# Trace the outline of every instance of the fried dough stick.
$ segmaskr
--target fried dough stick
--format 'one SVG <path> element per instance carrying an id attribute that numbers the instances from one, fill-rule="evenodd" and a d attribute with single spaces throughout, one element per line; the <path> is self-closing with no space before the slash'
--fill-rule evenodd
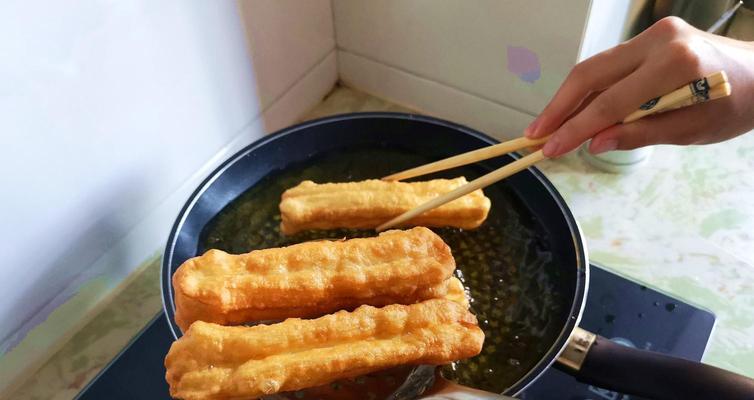
<path id="1" fill-rule="evenodd" d="M 325 309 L 329 312 L 362 304 L 371 304 L 382 305 L 392 302 L 411 303 L 442 294 L 443 288 L 438 286 L 451 276 L 455 265 L 450 249 L 440 237 L 427 228 L 418 227 L 409 230 L 384 232 L 377 237 L 339 241 L 317 241 L 298 244 L 287 247 L 253 251 L 247 254 L 233 255 L 217 250 L 211 250 L 182 264 L 173 275 L 173 284 L 176 295 L 176 320 L 183 331 L 196 319 L 228 323 L 237 323 L 269 319 L 281 319 L 280 308 L 301 316 L 315 315 Z"/>
<path id="2" fill-rule="evenodd" d="M 466 297 L 462 283 L 455 277 L 451 277 L 437 285 L 419 289 L 412 293 L 402 296 L 376 296 L 368 298 L 347 298 L 326 300 L 319 304 L 312 306 L 257 308 L 252 307 L 236 309 L 224 312 L 220 311 L 215 307 L 186 296 L 179 290 L 175 291 L 176 311 L 176 321 L 184 332 L 194 321 L 210 322 L 222 325 L 238 325 L 246 323 L 262 321 L 277 321 L 289 318 L 310 318 L 317 317 L 340 310 L 352 310 L 361 305 L 383 306 L 391 304 L 410 304 L 434 298 L 446 298 L 468 307 L 468 301 Z"/>
<path id="3" fill-rule="evenodd" d="M 326 384 L 339 379 L 353 377 L 404 364 L 443 364 L 477 355 L 481 350 L 484 337 L 475 317 L 464 306 L 446 299 L 434 299 L 411 305 L 392 305 L 381 308 L 362 306 L 352 312 L 342 311 L 312 320 L 290 319 L 278 324 L 249 327 L 228 327 L 199 321 L 192 324 L 185 336 L 173 343 L 165 361 L 171 396 L 188 400 L 243 398 L 254 398 L 283 391 L 291 391 Z"/>
<path id="4" fill-rule="evenodd" d="M 284 192 L 279 206 L 282 220 L 281 233 L 288 235 L 304 230 L 315 229 L 356 228 L 371 229 L 442 194 L 449 192 L 467 183 L 463 176 L 453 179 L 441 179 L 419 182 L 407 182 L 372 180 L 343 183 L 328 183 L 318 184 L 311 181 L 303 181 L 298 185 Z M 401 226 L 457 227 L 465 229 L 472 229 L 480 226 L 487 217 L 490 207 L 490 201 L 480 189 L 408 221 Z"/>

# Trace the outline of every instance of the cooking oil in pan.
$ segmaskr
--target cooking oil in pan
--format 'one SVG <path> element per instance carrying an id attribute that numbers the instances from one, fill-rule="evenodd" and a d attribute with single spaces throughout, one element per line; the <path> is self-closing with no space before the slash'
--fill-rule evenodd
<path id="1" fill-rule="evenodd" d="M 557 277 L 557 266 L 548 248 L 549 242 L 540 226 L 504 182 L 485 188 L 485 193 L 493 203 L 488 220 L 478 229 L 467 231 L 456 229 L 433 229 L 450 245 L 458 267 L 457 275 L 464 283 L 470 296 L 472 309 L 485 333 L 485 342 L 481 355 L 442 367 L 443 376 L 462 384 L 500 393 L 517 381 L 543 357 L 559 333 L 563 322 L 558 319 L 565 303 L 554 287 Z M 351 151 L 323 156 L 303 165 L 294 165 L 276 174 L 271 174 L 227 206 L 204 230 L 199 254 L 212 247 L 232 253 L 242 253 L 257 249 L 284 246 L 315 239 L 366 237 L 375 236 L 372 230 L 347 230 L 311 231 L 287 237 L 279 232 L 280 217 L 278 207 L 282 192 L 306 179 L 321 183 L 352 181 L 376 178 L 431 161 L 419 155 L 394 151 L 369 149 Z M 472 166 L 436 174 L 430 177 L 453 177 L 463 175 L 470 180 L 485 172 Z M 334 394 L 347 392 L 330 388 L 328 397 L 321 389 L 315 393 L 297 392 L 293 398 L 345 398 Z M 360 386 L 354 379 L 338 387 L 352 389 Z"/>

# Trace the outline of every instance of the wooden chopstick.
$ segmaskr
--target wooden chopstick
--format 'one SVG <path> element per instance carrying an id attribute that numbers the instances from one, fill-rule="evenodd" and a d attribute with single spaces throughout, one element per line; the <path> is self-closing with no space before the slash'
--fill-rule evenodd
<path id="1" fill-rule="evenodd" d="M 624 119 L 622 123 L 628 123 L 649 115 L 667 111 L 727 96 L 731 94 L 731 87 L 723 70 L 709 76 L 696 80 L 681 88 L 666 95 L 645 103 L 638 112 L 634 112 Z M 404 213 L 377 227 L 376 231 L 380 232 L 409 220 L 430 210 L 450 202 L 474 191 L 483 188 L 510 176 L 546 158 L 540 149 L 468 183 L 452 191 L 439 196 Z M 503 155 L 499 152 L 502 148 L 518 146 L 521 148 L 544 143 L 544 141 L 536 143 L 522 144 L 527 143 L 526 138 L 519 138 L 511 141 L 451 157 L 443 160 L 394 174 L 382 179 L 398 180 L 404 179 L 459 166 L 494 157 L 488 154 Z M 490 149 L 502 145 L 507 145 L 496 149 Z"/>
<path id="2" fill-rule="evenodd" d="M 531 139 L 526 137 L 522 137 L 494 145 L 488 146 L 441 160 L 403 171 L 382 178 L 383 180 L 394 181 L 402 180 L 431 173 L 469 164 L 487 159 L 492 158 L 528 147 L 539 145 L 545 143 L 549 136 L 537 139 Z"/>
<path id="3" fill-rule="evenodd" d="M 725 82 L 709 89 L 709 98 L 704 101 L 708 101 L 729 96 L 731 93 L 731 85 L 727 82 Z M 692 97 L 680 101 L 664 109 L 659 112 L 664 112 L 688 106 L 699 103 L 696 98 Z"/>
<path id="4" fill-rule="evenodd" d="M 670 110 L 693 104 L 699 102 L 704 102 L 713 99 L 711 95 L 712 89 L 721 85 L 728 84 L 728 95 L 730 93 L 727 75 L 723 70 L 705 77 L 694 81 L 674 91 L 663 96 L 649 101 L 641 106 L 639 110 L 633 112 L 623 120 L 623 123 L 629 123 L 648 115 Z M 704 93 L 708 94 L 705 99 Z"/>
<path id="5" fill-rule="evenodd" d="M 540 149 L 538 151 L 523 157 L 481 177 L 455 189 L 452 191 L 441 195 L 401 215 L 378 227 L 375 229 L 379 232 L 406 221 L 423 213 L 461 197 L 478 189 L 483 188 L 527 168 L 533 164 L 546 158 Z"/>
<path id="6" fill-rule="evenodd" d="M 625 118 L 622 123 L 629 123 L 648 115 L 683 107 L 699 102 L 724 97 L 730 94 L 730 86 L 724 71 L 720 71 L 703 78 L 699 79 L 680 88 L 666 95 L 647 102 L 636 111 Z M 525 148 L 540 145 L 546 142 L 549 136 L 536 139 L 530 139 L 526 137 L 522 137 L 494 145 L 488 146 L 393 174 L 382 178 L 390 181 L 407 179 L 473 163 Z M 709 87 L 709 98 L 705 100 L 703 96 L 696 96 L 694 91 L 698 92 L 705 87 Z M 697 86 L 703 88 L 698 90 Z"/>
<path id="7" fill-rule="evenodd" d="M 457 188 L 450 192 L 443 194 L 408 211 L 377 227 L 375 231 L 380 232 L 409 220 L 430 210 L 457 199 L 478 189 L 483 188 L 514 174 L 546 158 L 541 150 L 523 157 L 500 168 Z"/>

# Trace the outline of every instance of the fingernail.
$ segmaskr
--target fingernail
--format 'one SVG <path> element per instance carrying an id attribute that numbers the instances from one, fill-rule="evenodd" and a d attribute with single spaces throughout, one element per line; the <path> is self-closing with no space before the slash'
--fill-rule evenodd
<path id="1" fill-rule="evenodd" d="M 611 151 L 617 149 L 618 145 L 618 140 L 614 139 L 605 140 L 596 142 L 593 141 L 589 149 L 592 154 L 599 154 L 604 152 Z"/>
<path id="2" fill-rule="evenodd" d="M 547 157 L 552 157 L 556 155 L 560 147 L 560 145 L 559 141 L 555 138 L 550 138 L 545 144 L 542 150 L 544 155 Z"/>
<path id="3" fill-rule="evenodd" d="M 534 138 L 538 132 L 537 131 L 538 126 L 539 126 L 541 121 L 539 117 L 538 117 L 533 121 L 531 122 L 529 126 L 525 129 L 524 133 L 526 137 Z"/>

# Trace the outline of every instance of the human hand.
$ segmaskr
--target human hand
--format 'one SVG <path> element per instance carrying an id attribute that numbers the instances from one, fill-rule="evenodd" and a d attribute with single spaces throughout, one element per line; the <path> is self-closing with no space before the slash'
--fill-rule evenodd
<path id="1" fill-rule="evenodd" d="M 579 63 L 575 66 L 544 110 L 526 130 L 526 137 L 537 138 L 553 134 L 542 150 L 547 157 L 557 157 L 574 149 L 587 140 L 592 139 L 588 150 L 594 154 L 612 150 L 626 150 L 656 144 L 702 144 L 719 142 L 736 136 L 754 128 L 754 42 L 744 42 L 703 32 L 674 16 L 659 21 L 645 31 L 628 41 Z M 650 116 L 631 123 L 623 124 L 618 123 L 648 100 L 668 93 L 694 80 L 721 70 L 725 70 L 732 88 L 730 96 L 710 102 Z"/>

